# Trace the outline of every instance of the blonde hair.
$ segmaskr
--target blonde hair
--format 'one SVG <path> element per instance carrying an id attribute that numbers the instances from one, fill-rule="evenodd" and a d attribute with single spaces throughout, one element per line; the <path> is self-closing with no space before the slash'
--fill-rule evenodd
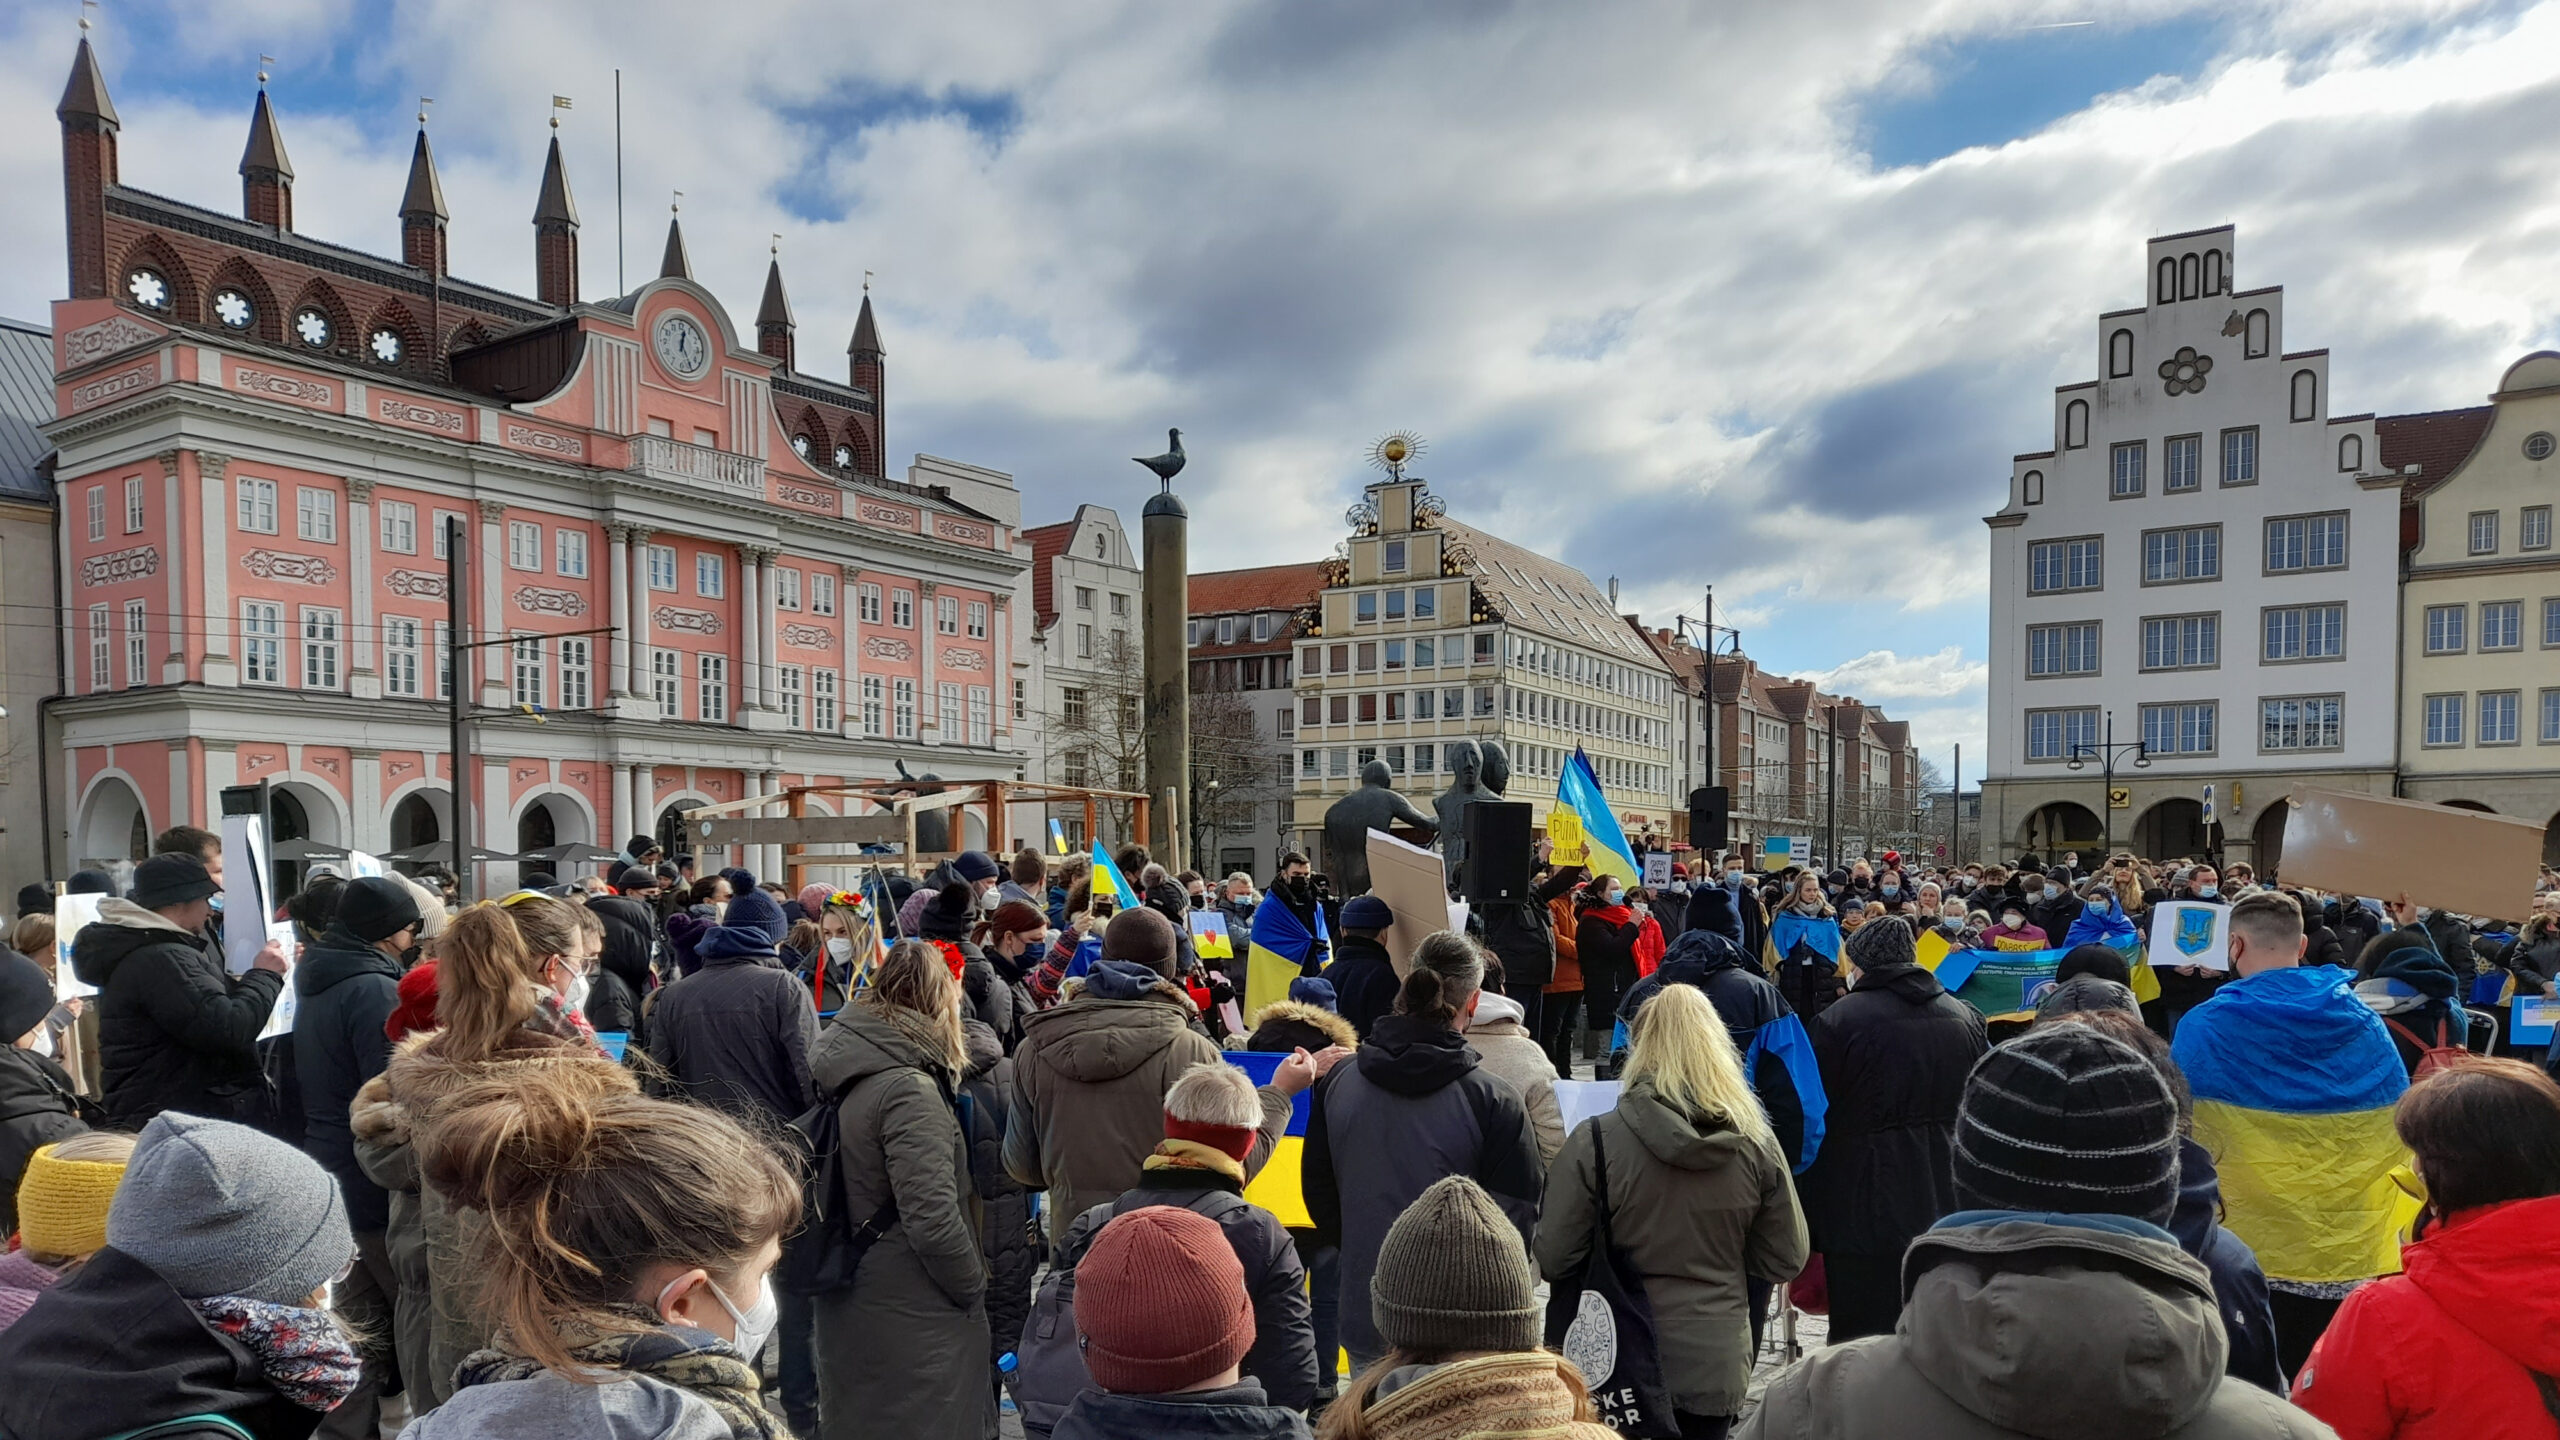
<path id="1" fill-rule="evenodd" d="M 1720 1119 L 1747 1137 L 1768 1142 L 1774 1135 L 1743 1069 L 1741 1059 L 1722 1020 L 1703 991 L 1685 984 L 1666 984 L 1638 1010 L 1631 1025 L 1631 1052 L 1620 1079 L 1628 1084 L 1646 1080 L 1662 1099 L 1692 1116 Z"/>
<path id="2" fill-rule="evenodd" d="M 56 926 L 54 916 L 48 913 L 37 912 L 20 916 L 8 930 L 6 939 L 9 948 L 23 955 L 31 956 L 56 944 Z"/>
<path id="3" fill-rule="evenodd" d="M 583 935 L 592 934 L 601 941 L 603 932 L 600 919 L 584 906 L 539 893 L 518 891 L 498 901 L 508 919 L 513 920 L 527 950 L 539 961 L 569 954 Z"/>
<path id="4" fill-rule="evenodd" d="M 936 1062 L 955 1076 L 966 1072 L 966 1050 L 960 1012 L 960 985 L 940 951 L 929 943 L 904 939 L 891 946 L 869 985 L 853 1003 L 884 1018 Z"/>
<path id="5" fill-rule="evenodd" d="M 1222 1061 L 1204 1061 L 1184 1072 L 1167 1092 L 1163 1108 L 1167 1116 L 1186 1123 L 1232 1128 L 1257 1126 L 1261 1120 L 1258 1095 L 1250 1079 L 1241 1070 Z"/>
<path id="6" fill-rule="evenodd" d="M 543 962 L 528 950 L 517 923 L 497 903 L 482 901 L 461 912 L 439 937 L 436 1015 L 441 1034 L 434 1043 L 438 1053 L 452 1059 L 484 1059 L 499 1052 L 511 1034 L 536 1016 L 544 990 L 538 979 Z"/>

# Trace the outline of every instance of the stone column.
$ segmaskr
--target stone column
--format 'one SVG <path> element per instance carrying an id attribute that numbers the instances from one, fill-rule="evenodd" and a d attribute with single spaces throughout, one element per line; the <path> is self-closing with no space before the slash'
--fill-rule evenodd
<path id="1" fill-rule="evenodd" d="M 754 663 L 756 705 L 765 710 L 778 710 L 778 650 L 779 618 L 776 603 L 774 564 L 781 552 L 777 547 L 747 547 L 753 568 L 754 586 L 752 602 L 757 618 L 757 645 Z"/>
<path id="2" fill-rule="evenodd" d="M 507 508 L 503 501 L 478 501 L 480 554 L 475 559 L 481 578 L 480 606 L 471 640 L 480 641 L 503 638 L 508 632 L 505 587 L 508 575 L 505 520 Z M 502 708 L 510 702 L 508 646 L 485 646 L 467 653 L 478 658 L 481 704 Z M 482 841 L 494 850 L 506 847 Z"/>
<path id="3" fill-rule="evenodd" d="M 918 582 L 918 625 L 921 659 L 918 702 L 919 708 L 917 739 L 923 743 L 941 743 L 938 665 L 938 582 L 927 579 Z"/>
<path id="4" fill-rule="evenodd" d="M 346 482 L 350 587 L 349 624 L 351 659 L 347 675 L 348 693 L 358 699 L 380 699 L 381 683 L 376 656 L 374 562 L 375 538 L 371 508 L 375 483 L 367 478 L 349 477 Z"/>
<path id="5" fill-rule="evenodd" d="M 760 879 L 778 881 L 784 878 L 782 873 L 784 846 L 768 842 L 757 847 L 757 873 Z M 757 794 L 773 794 L 781 788 L 781 772 L 768 770 L 756 772 Z M 783 806 L 770 804 L 759 808 L 762 814 L 769 817 L 781 814 Z"/>
<path id="6" fill-rule="evenodd" d="M 1012 674 L 1010 666 L 1011 619 L 1010 612 L 1011 591 L 997 590 L 991 595 L 991 614 L 988 639 L 992 677 L 990 684 L 991 706 L 991 741 L 1000 748 L 1010 743 L 1012 735 Z"/>
<path id="7" fill-rule="evenodd" d="M 861 700 L 861 670 L 859 638 L 859 602 L 858 587 L 863 571 L 856 565 L 841 566 L 841 583 L 839 613 L 842 621 L 843 651 L 840 714 L 840 734 L 864 735 L 859 717 Z"/>
<path id="8" fill-rule="evenodd" d="M 652 633 L 653 592 L 649 589 L 647 568 L 649 545 L 654 533 L 636 526 L 631 529 L 629 549 L 630 567 L 629 591 L 630 595 L 629 664 L 631 694 L 647 701 L 646 715 L 655 718 L 654 681 L 649 668 Z"/>
<path id="9" fill-rule="evenodd" d="M 228 540 L 233 521 L 224 477 L 231 458 L 224 454 L 200 451 L 196 454 L 202 509 L 201 540 L 203 559 L 202 609 L 205 616 L 202 682 L 212 686 L 232 687 L 238 684 L 238 669 L 231 643 L 237 622 L 228 593 Z"/>
<path id="10" fill-rule="evenodd" d="M 382 766 L 380 752 L 374 749 L 356 749 L 352 751 L 352 807 L 354 832 L 348 843 L 354 848 L 373 853 L 389 848 L 386 827 L 387 819 L 383 806 Z"/>
<path id="11" fill-rule="evenodd" d="M 165 521 L 162 561 L 167 583 L 167 602 L 163 620 L 168 629 L 168 646 L 160 668 L 162 684 L 182 684 L 189 678 L 186 637 L 192 627 L 184 619 L 191 611 L 186 581 L 186 569 L 193 561 L 185 523 L 179 452 L 170 449 L 154 455 L 164 472 Z"/>
<path id="12" fill-rule="evenodd" d="M 740 722 L 744 724 L 748 713 L 764 709 L 761 677 L 763 648 L 762 633 L 769 621 L 761 592 L 761 549 L 751 546 L 739 546 L 740 569 L 738 671 L 735 690 Z"/>
<path id="13" fill-rule="evenodd" d="M 1187 508 L 1167 489 L 1147 501 L 1142 513 L 1144 694 L 1142 720 L 1145 747 L 1145 787 L 1151 798 L 1149 848 L 1170 872 L 1187 867 L 1189 815 L 1169 812 L 1165 803 L 1168 790 L 1187 803 L 1189 760 L 1189 698 L 1186 629 L 1189 616 L 1187 600 Z"/>
<path id="14" fill-rule="evenodd" d="M 608 643 L 608 696 L 619 698 L 633 694 L 633 658 L 631 543 L 636 527 L 615 521 L 604 526 L 608 541 L 609 622 L 615 629 Z"/>
<path id="15" fill-rule="evenodd" d="M 610 763 L 609 816 L 606 822 L 606 832 L 597 843 L 617 848 L 638 829 L 633 802 L 633 767 L 629 762 L 615 761 Z"/>

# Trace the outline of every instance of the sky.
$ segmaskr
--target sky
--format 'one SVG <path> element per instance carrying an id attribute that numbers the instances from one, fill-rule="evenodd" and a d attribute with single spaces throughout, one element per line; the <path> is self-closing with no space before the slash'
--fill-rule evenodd
<path id="1" fill-rule="evenodd" d="M 532 293 L 532 213 L 553 94 L 581 216 L 585 298 L 615 294 L 614 68 L 621 67 L 625 246 L 633 284 L 650 276 L 676 190 L 697 275 L 746 323 L 778 243 L 809 371 L 834 371 L 869 272 L 885 350 L 889 455 L 929 452 L 1014 473 L 1033 524 L 1102 502 L 1131 522 L 1153 479 L 1128 462 L 1184 429 L 1195 569 L 1321 557 L 1340 539 L 1377 436 L 1410 428 L 1430 444 L 1415 467 L 1461 518 L 1581 567 L 1656 625 L 1699 613 L 1704 592 L 1764 668 L 1814 676 L 1913 722 L 1925 756 L 1981 769 L 1988 535 L 2015 453 L 2049 446 L 2050 387 L 2094 377 L 2097 314 L 2142 303 L 2144 238 L 2232 222 L 2241 232 L 2235 286 L 2288 285 L 2289 338 L 2330 349 L 2340 413 L 2475 405 L 2514 357 L 2560 338 L 2560 1 L 1800 0 L 1796 3 L 1261 0 L 911 4 L 464 3 L 460 0 L 105 0 L 94 31 L 118 109 L 125 183 L 229 211 L 261 54 L 295 168 L 298 230 L 389 255 L 420 96 L 428 96 L 458 276 Z M 0 195 L 0 313 L 40 321 L 64 285 L 56 104 L 77 31 L 67 0 L 0 0 Z"/>

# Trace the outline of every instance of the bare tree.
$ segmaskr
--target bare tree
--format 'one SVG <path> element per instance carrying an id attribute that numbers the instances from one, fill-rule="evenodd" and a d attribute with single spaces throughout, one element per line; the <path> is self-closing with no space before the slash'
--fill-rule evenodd
<path id="1" fill-rule="evenodd" d="M 1211 850 L 1217 836 L 1254 832 L 1268 805 L 1284 791 L 1286 754 L 1273 752 L 1259 736 L 1256 711 L 1240 690 L 1213 688 L 1194 691 L 1191 698 L 1190 777 L 1188 818 L 1193 839 L 1193 866 L 1208 875 L 1215 858 Z"/>
<path id="2" fill-rule="evenodd" d="M 1124 630 L 1109 631 L 1086 675 L 1058 686 L 1058 708 L 1046 717 L 1051 757 L 1049 778 L 1055 783 L 1127 790 L 1142 789 L 1145 749 L 1143 718 L 1144 666 L 1139 648 Z M 1101 807 L 1104 826 L 1124 838 L 1133 832 L 1129 802 L 1112 800 Z"/>

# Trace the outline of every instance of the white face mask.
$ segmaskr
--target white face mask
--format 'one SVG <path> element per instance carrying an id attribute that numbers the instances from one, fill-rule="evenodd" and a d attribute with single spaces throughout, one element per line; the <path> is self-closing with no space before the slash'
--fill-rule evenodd
<path id="1" fill-rule="evenodd" d="M 568 991 L 563 998 L 563 1003 L 569 1011 L 582 1014 L 584 1005 L 589 997 L 591 986 L 588 977 L 580 973 L 572 981 Z"/>
<path id="2" fill-rule="evenodd" d="M 853 952 L 853 945 L 851 939 L 845 936 L 829 937 L 826 942 L 827 954 L 831 960 L 840 964 L 849 962 Z"/>
<path id="3" fill-rule="evenodd" d="M 2011 929 L 2022 928 L 2024 916 L 2011 911 L 2002 915 L 2002 925 Z"/>
<path id="4" fill-rule="evenodd" d="M 732 1347 L 751 1363 L 757 1359 L 779 1324 L 778 1302 L 768 1276 L 761 1282 L 758 1300 L 748 1311 L 741 1313 L 717 1283 L 706 1279 L 704 1287 L 731 1318 L 734 1328 Z M 659 1310 L 663 1318 L 669 1291 L 674 1289 L 676 1282 L 670 1282 L 659 1298 Z"/>

